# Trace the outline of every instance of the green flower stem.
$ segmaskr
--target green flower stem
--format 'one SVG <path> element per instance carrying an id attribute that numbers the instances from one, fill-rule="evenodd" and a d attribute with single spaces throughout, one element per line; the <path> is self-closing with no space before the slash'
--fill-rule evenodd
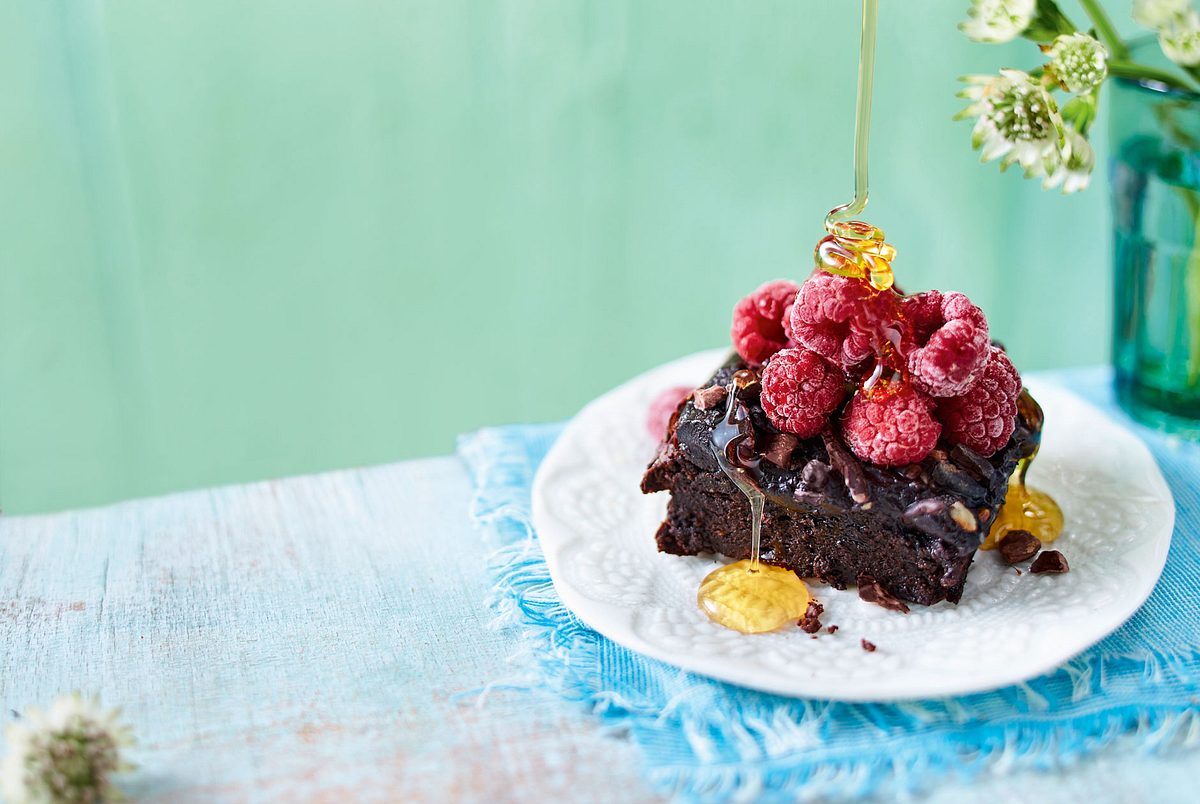
<path id="1" fill-rule="evenodd" d="M 1117 60 L 1124 60 L 1128 58 L 1129 48 L 1120 37 L 1108 16 L 1097 0 L 1078 0 L 1094 26 L 1101 40 L 1108 48 L 1113 58 Z"/>
<path id="2" fill-rule="evenodd" d="M 1114 59 L 1110 59 L 1107 64 L 1109 75 L 1136 80 L 1142 79 L 1155 81 L 1176 89 L 1192 92 L 1197 92 L 1197 85 L 1187 82 L 1180 76 L 1170 72 L 1132 62 Z"/>

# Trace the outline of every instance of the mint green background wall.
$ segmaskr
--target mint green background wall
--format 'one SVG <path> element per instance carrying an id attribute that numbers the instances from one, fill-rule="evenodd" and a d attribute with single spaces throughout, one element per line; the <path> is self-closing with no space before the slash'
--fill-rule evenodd
<path id="1" fill-rule="evenodd" d="M 805 275 L 823 212 L 848 196 L 858 3 L 808 0 L 440 0 L 375 2 L 14 0 L 0 6 L 0 151 L 5 185 L 0 204 L 0 502 L 11 513 L 77 506 L 176 489 L 449 452 L 455 434 L 484 424 L 565 418 L 595 394 L 654 364 L 725 340 L 731 303 L 765 278 Z M 995 331 L 1026 369 L 1106 359 L 1108 245 L 1104 179 L 1083 196 L 1063 198 L 975 163 L 965 123 L 952 123 L 957 75 L 1031 62 L 1030 45 L 973 46 L 954 30 L 966 0 L 882 3 L 871 217 L 900 249 L 899 273 L 905 288 L 944 287 L 965 290 L 989 310 Z"/>

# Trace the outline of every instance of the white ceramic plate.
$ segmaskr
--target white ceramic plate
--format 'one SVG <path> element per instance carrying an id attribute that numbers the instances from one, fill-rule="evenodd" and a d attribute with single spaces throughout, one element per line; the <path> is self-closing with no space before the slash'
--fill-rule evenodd
<path id="1" fill-rule="evenodd" d="M 649 401 L 666 386 L 702 384 L 726 355 L 721 350 L 697 354 L 650 371 L 592 402 L 570 423 L 541 466 L 533 487 L 533 519 L 556 589 L 565 604 L 592 628 L 630 649 L 691 671 L 751 688 L 795 696 L 858 701 L 893 700 L 963 694 L 1012 684 L 1045 673 L 1104 637 L 1130 617 L 1150 593 L 1161 572 L 1168 550 L 1174 519 L 1173 497 L 1149 452 L 1139 440 L 1095 408 L 1060 387 L 1030 379 L 1026 383 L 1045 410 L 1046 425 L 1042 450 L 1030 473 L 1031 484 L 1050 492 L 1063 508 L 1068 526 L 1054 546 L 1067 556 L 1071 570 L 1062 576 L 1018 574 L 992 551 L 978 553 L 960 605 L 914 606 L 910 615 L 900 615 L 860 601 L 855 593 L 813 583 L 813 592 L 825 607 L 822 623 L 839 625 L 837 633 L 813 639 L 797 627 L 765 635 L 745 636 L 714 624 L 696 607 L 695 594 L 701 579 L 723 560 L 715 556 L 679 557 L 657 553 L 653 534 L 664 517 L 668 494 L 642 495 L 637 484 L 655 448 L 642 424 Z M 862 637 L 879 646 L 872 654 L 861 649 Z"/>

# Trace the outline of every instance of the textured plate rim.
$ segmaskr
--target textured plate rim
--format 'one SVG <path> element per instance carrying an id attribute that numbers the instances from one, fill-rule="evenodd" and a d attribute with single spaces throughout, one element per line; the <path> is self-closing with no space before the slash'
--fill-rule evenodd
<path id="1" fill-rule="evenodd" d="M 588 403 L 569 423 L 546 455 L 532 483 L 532 519 L 556 591 L 565 606 L 592 629 L 628 649 L 686 671 L 750 689 L 793 697 L 862 702 L 878 702 L 937 698 L 982 692 L 1023 682 L 1049 672 L 1103 639 L 1131 618 L 1152 592 L 1164 568 L 1174 526 L 1175 508 L 1173 496 L 1147 446 L 1130 431 L 1100 409 L 1061 386 L 1032 376 L 1027 379 L 1036 396 L 1071 395 L 1073 401 L 1104 422 L 1125 442 L 1120 447 L 1137 455 L 1140 468 L 1166 504 L 1155 538 L 1130 549 L 1138 558 L 1140 586 L 1115 605 L 1098 610 L 1105 616 L 1079 623 L 1077 639 L 1067 649 L 1046 652 L 1041 659 L 1023 663 L 1004 679 L 979 682 L 963 678 L 957 684 L 944 678 L 925 686 L 909 684 L 893 689 L 884 678 L 873 690 L 866 690 L 861 679 L 839 684 L 824 679 L 812 684 L 813 690 L 800 690 L 795 679 L 780 684 L 754 675 L 759 671 L 739 664 L 737 657 L 677 653 L 648 641 L 633 629 L 631 609 L 587 596 L 564 578 L 560 552 L 567 544 L 554 533 L 555 516 L 548 511 L 547 491 L 559 466 L 570 462 L 571 429 L 587 422 L 588 414 L 631 386 L 645 382 L 656 375 L 667 375 L 692 362 L 717 366 L 729 350 L 715 349 L 689 355 L 645 371 Z"/>

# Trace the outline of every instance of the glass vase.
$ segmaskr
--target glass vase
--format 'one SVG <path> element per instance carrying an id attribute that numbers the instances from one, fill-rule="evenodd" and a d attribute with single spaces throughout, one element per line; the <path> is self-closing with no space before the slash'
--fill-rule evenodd
<path id="1" fill-rule="evenodd" d="M 1114 301 L 1113 356 L 1117 394 L 1122 406 L 1141 422 L 1191 438 L 1200 438 L 1200 197 L 1200 95 L 1169 89 L 1159 83 L 1114 79 L 1110 99 L 1112 159 L 1111 164 L 1114 240 Z M 1156 60 L 1156 42 L 1138 45 L 1137 59 Z"/>

